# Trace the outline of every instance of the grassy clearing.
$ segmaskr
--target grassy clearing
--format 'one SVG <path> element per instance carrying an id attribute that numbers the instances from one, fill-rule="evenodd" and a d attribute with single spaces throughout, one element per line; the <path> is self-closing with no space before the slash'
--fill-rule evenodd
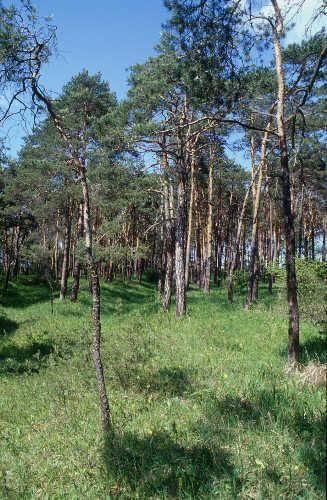
<path id="1" fill-rule="evenodd" d="M 164 316 L 156 302 L 154 287 L 150 284 L 127 283 L 103 284 L 103 355 L 116 435 L 105 444 L 101 436 L 95 384 L 89 351 L 90 337 L 89 296 L 85 286 L 78 304 L 55 302 L 53 315 L 47 289 L 29 277 L 11 286 L 8 296 L 2 297 L 0 319 L 0 497 L 5 498 L 252 498 L 325 498 L 325 388 L 301 384 L 297 377 L 290 377 L 284 372 L 287 324 L 281 298 L 277 292 L 271 299 L 267 295 L 248 314 L 242 309 L 241 298 L 232 306 L 227 304 L 225 290 L 213 290 L 208 297 L 193 288 L 189 294 L 189 311 L 186 318 L 176 321 L 173 311 Z M 308 322 L 302 324 L 302 362 L 321 357 L 324 348 L 323 337 L 318 328 Z"/>

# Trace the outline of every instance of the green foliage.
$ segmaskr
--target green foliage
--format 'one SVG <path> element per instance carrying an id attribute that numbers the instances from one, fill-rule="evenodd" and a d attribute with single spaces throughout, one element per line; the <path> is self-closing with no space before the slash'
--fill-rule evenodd
<path id="1" fill-rule="evenodd" d="M 318 323 L 327 325 L 327 263 L 323 263 L 316 261 L 297 259 L 296 265 L 298 286 L 298 294 L 302 315 L 309 318 Z"/>
<path id="2" fill-rule="evenodd" d="M 299 295 L 303 296 L 307 294 L 313 293 L 316 288 L 321 288 L 321 285 L 327 282 L 327 263 L 309 260 L 301 259 L 296 259 L 296 266 L 298 286 Z"/>
<path id="3" fill-rule="evenodd" d="M 114 434 L 106 443 L 102 440 L 96 387 L 90 351 L 90 299 L 87 283 L 83 280 L 79 303 L 55 301 L 52 315 L 48 288 L 27 276 L 9 288 L 8 294 L 1 297 L 0 332 L 0 439 L 1 443 L 0 496 L 4 498 L 192 498 L 325 498 L 325 398 L 323 388 L 300 384 L 296 376 L 287 375 L 283 370 L 288 355 L 285 351 L 287 317 L 280 314 L 278 294 L 269 297 L 263 293 L 262 301 L 249 312 L 244 312 L 240 297 L 236 296 L 234 306 L 227 303 L 226 290 L 213 289 L 208 297 L 191 287 L 188 297 L 189 315 L 176 322 L 173 310 L 163 315 L 156 303 L 155 286 L 145 282 L 102 284 L 102 325 L 103 359 L 115 430 Z M 318 330 L 311 322 L 303 321 L 301 331 L 301 349 L 304 363 L 321 356 L 324 344 Z"/>
<path id="4" fill-rule="evenodd" d="M 7 95 L 8 103 L 2 102 L 0 108 L 0 123 L 6 120 L 12 113 L 17 114 L 16 104 L 20 110 L 26 110 L 28 100 L 27 95 L 31 82 L 31 78 L 35 68 L 36 58 L 42 64 L 48 62 L 52 50 L 54 46 L 56 28 L 47 20 L 39 18 L 30 0 L 22 0 L 15 2 L 0 3 L 0 87 Z"/>
<path id="5" fill-rule="evenodd" d="M 299 305 L 302 317 L 310 319 L 318 324 L 326 324 L 327 317 L 326 316 L 327 282 L 327 263 L 302 259 L 296 259 L 297 284 Z M 285 266 L 279 267 L 273 265 L 267 267 L 267 272 L 270 272 L 274 277 L 278 286 L 285 286 L 286 278 L 286 273 Z"/>
<path id="6" fill-rule="evenodd" d="M 243 270 L 235 270 L 233 276 L 233 282 L 235 291 L 240 292 L 241 292 L 246 288 L 248 281 L 248 272 Z"/>
<path id="7" fill-rule="evenodd" d="M 21 255 L 22 259 L 31 263 L 38 264 L 43 267 L 50 264 L 51 252 L 49 249 L 37 244 L 32 244 L 27 247 L 23 248 Z"/>

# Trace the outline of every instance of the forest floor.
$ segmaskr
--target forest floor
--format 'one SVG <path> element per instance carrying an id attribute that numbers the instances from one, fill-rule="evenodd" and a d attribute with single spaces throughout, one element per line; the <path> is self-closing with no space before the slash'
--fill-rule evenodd
<path id="1" fill-rule="evenodd" d="M 78 304 L 60 303 L 56 297 L 52 314 L 48 289 L 31 276 L 11 284 L 7 295 L 1 296 L 0 321 L 0 498 L 83 499 L 122 498 L 267 499 L 288 498 L 325 499 L 325 388 L 303 384 L 298 376 L 286 374 L 287 321 L 281 291 L 276 291 L 270 298 L 262 288 L 260 301 L 249 313 L 243 310 L 241 296 L 237 296 L 234 306 L 227 303 L 225 289 L 215 289 L 207 296 L 192 287 L 188 295 L 188 314 L 183 320 L 175 320 L 173 308 L 168 314 L 161 313 L 154 287 L 151 283 L 123 282 L 102 285 L 103 353 L 107 385 L 116 435 L 105 444 L 101 436 L 97 395 L 90 351 L 90 300 L 85 281 Z M 303 364 L 321 357 L 325 347 L 323 334 L 311 322 L 302 322 L 301 355 Z"/>

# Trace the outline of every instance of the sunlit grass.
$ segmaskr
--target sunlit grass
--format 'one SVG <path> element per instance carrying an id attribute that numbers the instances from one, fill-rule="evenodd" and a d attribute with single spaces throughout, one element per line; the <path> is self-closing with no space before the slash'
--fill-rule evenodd
<path id="1" fill-rule="evenodd" d="M 325 444 L 325 389 L 302 384 L 284 371 L 287 341 L 287 324 L 281 299 L 277 291 L 273 298 L 266 296 L 249 313 L 243 310 L 241 296 L 232 307 L 227 303 L 225 290 L 213 290 L 207 297 L 193 287 L 189 293 L 188 315 L 177 322 L 173 310 L 163 315 L 157 302 L 155 287 L 148 283 L 124 282 L 102 285 L 103 355 L 115 434 L 107 443 L 102 440 L 94 376 L 89 351 L 91 329 L 88 292 L 85 284 L 78 304 L 55 302 L 52 315 L 48 288 L 27 279 L 17 284 L 12 284 L 8 296 L 2 298 L 0 335 L 0 498 L 324 498 Z M 320 356 L 324 346 L 322 336 L 314 325 L 303 322 L 301 336 L 303 361 Z"/>

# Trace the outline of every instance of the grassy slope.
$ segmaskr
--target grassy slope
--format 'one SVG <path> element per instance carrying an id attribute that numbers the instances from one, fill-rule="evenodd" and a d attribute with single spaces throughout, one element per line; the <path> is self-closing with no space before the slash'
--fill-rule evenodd
<path id="1" fill-rule="evenodd" d="M 0 334 L 0 498 L 232 498 L 324 498 L 324 390 L 313 387 L 302 387 L 296 379 L 289 379 L 284 372 L 287 327 L 280 297 L 265 298 L 249 314 L 243 311 L 240 300 L 233 306 L 226 304 L 225 291 L 214 290 L 207 298 L 194 289 L 189 294 L 189 312 L 185 319 L 176 322 L 173 312 L 163 315 L 155 301 L 154 289 L 150 284 L 122 283 L 103 285 L 103 355 L 116 435 L 113 443 L 102 443 L 94 377 L 89 353 L 90 325 L 87 290 L 83 289 L 80 302 L 74 305 L 55 301 L 53 316 L 46 288 L 25 281 L 12 286 L 9 295 L 2 300 Z M 303 323 L 302 342 L 304 356 L 321 351 L 322 337 L 313 325 Z"/>

